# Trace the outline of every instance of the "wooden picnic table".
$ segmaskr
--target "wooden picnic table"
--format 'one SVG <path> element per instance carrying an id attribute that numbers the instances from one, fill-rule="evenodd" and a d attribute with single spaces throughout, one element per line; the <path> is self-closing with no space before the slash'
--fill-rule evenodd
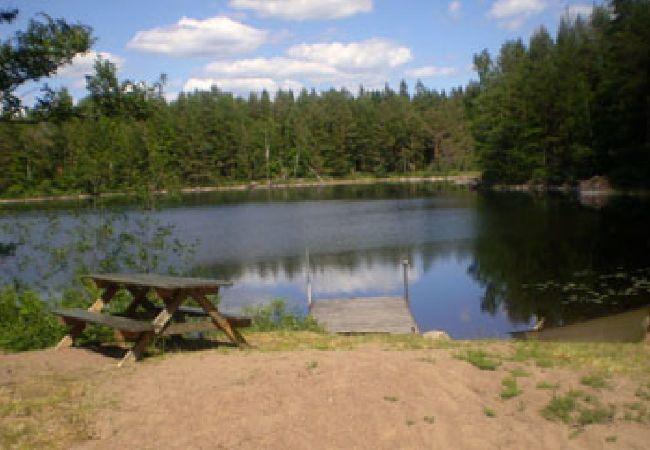
<path id="1" fill-rule="evenodd" d="M 207 296 L 218 294 L 221 286 L 231 286 L 231 282 L 199 278 L 177 277 L 152 274 L 91 274 L 86 277 L 90 279 L 103 291 L 100 297 L 87 309 L 58 309 L 53 311 L 69 328 L 69 332 L 58 344 L 56 348 L 69 347 L 89 323 L 105 325 L 113 328 L 125 338 L 135 339 L 135 343 L 118 365 L 120 366 L 131 359 L 136 360 L 140 358 L 143 352 L 156 336 L 184 334 L 184 333 L 218 329 L 223 330 L 230 340 L 237 346 L 249 346 L 236 327 L 250 326 L 250 318 L 223 315 Z M 100 313 L 120 289 L 125 289 L 131 294 L 132 300 L 123 313 L 113 315 Z M 157 304 L 149 300 L 147 296 L 152 291 L 162 300 L 162 304 Z M 184 321 L 188 317 L 209 317 L 209 321 L 191 322 Z M 200 307 L 185 307 L 181 305 L 190 299 L 194 300 Z"/>

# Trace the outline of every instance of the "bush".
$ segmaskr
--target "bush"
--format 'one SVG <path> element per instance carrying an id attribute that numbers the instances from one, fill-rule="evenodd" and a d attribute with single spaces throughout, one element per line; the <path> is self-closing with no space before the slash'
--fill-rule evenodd
<path id="1" fill-rule="evenodd" d="M 295 312 L 287 311 L 285 301 L 281 299 L 276 299 L 266 306 L 250 307 L 243 308 L 243 314 L 252 318 L 252 329 L 258 331 L 289 330 L 314 331 L 323 331 L 317 323 L 311 316 L 303 316 Z"/>
<path id="2" fill-rule="evenodd" d="M 64 335 L 65 331 L 63 327 L 59 325 L 56 319 L 48 313 L 47 306 L 36 293 L 29 291 L 17 291 L 13 286 L 0 290 L 0 349 L 11 351 L 21 351 L 44 348 L 53 345 Z"/>

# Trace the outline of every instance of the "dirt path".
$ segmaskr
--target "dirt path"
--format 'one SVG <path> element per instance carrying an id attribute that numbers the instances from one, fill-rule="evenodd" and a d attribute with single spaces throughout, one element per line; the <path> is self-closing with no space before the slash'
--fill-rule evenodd
<path id="1" fill-rule="evenodd" d="M 0 355 L 0 383 L 20 382 L 26 378 L 54 373 L 80 376 L 91 371 L 96 382 L 84 395 L 102 399 L 93 414 L 91 439 L 78 444 L 80 448 L 104 449 L 123 448 L 230 448 L 391 449 L 396 448 L 513 449 L 536 448 L 646 448 L 650 434 L 649 425 L 616 419 L 611 423 L 586 426 L 580 433 L 564 424 L 543 419 L 540 412 L 553 395 L 552 391 L 536 389 L 538 382 L 561 383 L 559 394 L 575 387 L 591 393 L 591 388 L 580 385 L 580 374 L 562 369 L 543 369 L 521 363 L 510 363 L 492 371 L 482 371 L 467 363 L 453 358 L 454 350 L 396 351 L 365 348 L 351 351 L 234 352 L 224 353 L 215 351 L 189 352 L 146 361 L 123 370 L 115 369 L 113 360 L 82 350 L 32 352 L 20 355 Z M 614 389 L 593 390 L 605 404 L 634 402 L 638 383 L 622 378 L 613 382 Z M 529 374 L 516 379 L 523 394 L 508 400 L 500 399 L 501 380 L 516 366 Z M 486 408 L 491 409 L 496 417 L 489 417 Z"/>

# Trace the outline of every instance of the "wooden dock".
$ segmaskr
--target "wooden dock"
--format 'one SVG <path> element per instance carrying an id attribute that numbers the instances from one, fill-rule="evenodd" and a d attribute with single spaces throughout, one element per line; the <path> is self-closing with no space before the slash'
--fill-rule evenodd
<path id="1" fill-rule="evenodd" d="M 310 315 L 330 333 L 347 333 L 351 334 L 364 333 L 378 333 L 405 334 L 418 333 L 418 327 L 405 300 L 397 297 L 378 297 L 374 298 L 326 299 L 314 301 L 310 307 Z"/>

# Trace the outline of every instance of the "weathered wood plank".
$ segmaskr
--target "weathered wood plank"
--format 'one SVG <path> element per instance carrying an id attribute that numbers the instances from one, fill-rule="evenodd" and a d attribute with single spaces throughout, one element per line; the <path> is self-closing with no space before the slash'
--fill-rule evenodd
<path id="1" fill-rule="evenodd" d="M 94 312 L 78 308 L 72 308 L 70 309 L 57 309 L 52 311 L 52 313 L 61 317 L 65 320 L 76 323 L 81 322 L 88 323 L 92 323 L 109 326 L 109 327 L 134 333 L 137 333 L 155 330 L 152 324 L 124 317 L 116 316 Z"/>
<path id="2" fill-rule="evenodd" d="M 72 325 L 69 330 L 67 335 L 62 338 L 56 346 L 54 350 L 59 350 L 59 349 L 72 346 L 76 337 L 80 335 L 83 331 L 86 325 L 84 322 L 79 321 Z M 117 288 L 114 286 L 107 288 L 95 302 L 88 309 L 88 311 L 93 312 L 100 313 L 103 308 L 107 305 L 117 292 Z"/>
<path id="3" fill-rule="evenodd" d="M 165 290 L 170 290 L 181 289 L 185 290 L 192 289 L 207 290 L 216 289 L 222 286 L 230 286 L 233 282 L 227 281 L 199 278 L 180 277 L 141 273 L 127 274 L 105 273 L 107 274 L 91 274 L 86 277 L 91 279 L 100 287 L 117 284 L 127 287 L 142 287 Z"/>
<path id="4" fill-rule="evenodd" d="M 417 325 L 406 302 L 402 298 L 379 297 L 375 298 L 363 298 L 324 300 L 315 301 L 311 306 L 310 314 L 329 332 L 336 333 L 376 333 L 409 334 L 418 331 Z"/>
<path id="5" fill-rule="evenodd" d="M 210 315 L 201 308 L 188 306 L 181 306 L 176 309 L 174 316 L 203 317 L 207 317 Z M 219 312 L 229 323 L 233 327 L 249 327 L 252 323 L 252 319 L 249 317 L 241 316 L 237 316 L 226 314 Z M 154 309 L 158 310 L 162 308 L 160 305 L 154 305 Z"/>

